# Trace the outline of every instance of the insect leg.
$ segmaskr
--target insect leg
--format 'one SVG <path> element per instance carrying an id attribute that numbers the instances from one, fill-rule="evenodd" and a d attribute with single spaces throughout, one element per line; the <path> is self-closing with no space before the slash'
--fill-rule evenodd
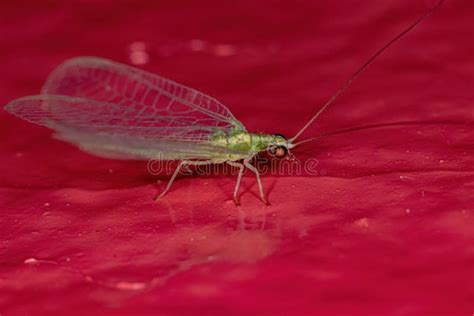
<path id="1" fill-rule="evenodd" d="M 242 175 L 244 171 L 244 165 L 241 163 L 236 162 L 232 161 L 227 161 L 227 165 L 228 164 L 231 166 L 239 168 L 239 171 L 236 185 L 234 191 L 233 195 L 233 199 L 236 205 L 236 206 L 240 206 L 240 202 L 238 198 L 238 193 L 240 186 Z"/>
<path id="2" fill-rule="evenodd" d="M 158 195 L 153 199 L 156 200 L 157 200 L 161 198 L 167 193 L 175 179 L 179 173 L 181 167 L 187 163 L 187 161 L 180 161 L 180 162 L 175 170 L 166 187 L 162 192 L 162 193 Z"/>
<path id="3" fill-rule="evenodd" d="M 261 199 L 264 204 L 269 205 L 268 201 L 266 199 L 264 194 L 262 185 L 259 172 L 258 171 L 254 166 L 250 164 L 250 159 L 252 159 L 252 157 L 250 157 L 245 159 L 244 160 L 244 165 L 250 170 L 255 173 L 257 180 L 258 185 Z"/>
<path id="4" fill-rule="evenodd" d="M 161 194 L 160 194 L 153 199 L 157 200 L 161 198 L 167 193 L 174 181 L 182 167 L 182 166 L 187 165 L 205 165 L 214 163 L 211 161 L 196 161 L 182 160 L 184 161 L 180 161 L 180 162 L 172 176 L 169 181 L 166 187 Z"/>

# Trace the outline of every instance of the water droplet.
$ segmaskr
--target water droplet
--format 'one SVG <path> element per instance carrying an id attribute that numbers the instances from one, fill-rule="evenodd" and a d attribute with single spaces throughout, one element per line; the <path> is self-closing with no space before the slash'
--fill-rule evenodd
<path id="1" fill-rule="evenodd" d="M 236 54 L 236 51 L 233 45 L 219 44 L 214 47 L 214 53 L 216 56 L 225 57 L 231 56 Z"/>
<path id="2" fill-rule="evenodd" d="M 369 222 L 367 218 L 364 217 L 359 219 L 354 222 L 357 226 L 362 227 L 367 227 L 369 226 Z"/>
<path id="3" fill-rule="evenodd" d="M 131 43 L 129 47 L 130 52 L 129 59 L 130 57 L 130 62 L 135 65 L 143 65 L 148 63 L 150 58 L 149 59 L 149 55 L 147 52 L 147 47 L 145 43 L 140 41 L 136 41 L 136 42 Z"/>
<path id="4" fill-rule="evenodd" d="M 399 179 L 405 182 L 414 181 L 415 179 L 411 177 L 407 176 L 399 176 Z"/>
<path id="5" fill-rule="evenodd" d="M 29 258 L 24 260 L 24 264 L 37 264 L 39 261 L 37 259 L 33 258 Z"/>
<path id="6" fill-rule="evenodd" d="M 132 282 L 122 281 L 117 283 L 116 283 L 115 287 L 118 289 L 125 290 L 140 290 L 145 288 L 146 286 L 146 284 L 141 282 Z"/>
<path id="7" fill-rule="evenodd" d="M 194 39 L 189 42 L 190 49 L 193 51 L 200 51 L 204 50 L 205 46 L 205 42 L 201 40 L 197 39 Z"/>

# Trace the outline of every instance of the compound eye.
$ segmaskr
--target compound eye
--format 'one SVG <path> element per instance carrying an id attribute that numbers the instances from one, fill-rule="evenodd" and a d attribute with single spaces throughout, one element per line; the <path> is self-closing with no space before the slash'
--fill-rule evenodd
<path id="1" fill-rule="evenodd" d="M 282 146 L 277 146 L 275 152 L 275 157 L 279 158 L 283 158 L 287 155 L 287 151 L 286 147 Z"/>
<path id="2" fill-rule="evenodd" d="M 274 145 L 270 145 L 267 149 L 267 152 L 272 156 L 278 158 L 283 158 L 287 156 L 288 154 L 288 149 L 284 146 L 278 145 L 272 144 Z"/>
<path id="3" fill-rule="evenodd" d="M 272 145 L 270 146 L 269 146 L 267 150 L 270 155 L 275 156 L 278 148 L 278 146 Z"/>

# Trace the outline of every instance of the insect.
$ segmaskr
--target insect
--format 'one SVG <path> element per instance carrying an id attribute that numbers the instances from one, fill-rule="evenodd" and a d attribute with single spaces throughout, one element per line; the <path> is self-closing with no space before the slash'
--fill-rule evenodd
<path id="1" fill-rule="evenodd" d="M 40 95 L 23 97 L 12 101 L 5 107 L 7 111 L 30 122 L 54 129 L 57 138 L 69 142 L 94 155 L 110 158 L 147 160 L 151 159 L 180 160 L 165 189 L 155 199 L 163 197 L 169 190 L 183 166 L 217 164 L 225 163 L 239 169 L 233 196 L 235 203 L 239 206 L 238 193 L 243 173 L 246 168 L 255 174 L 261 200 L 268 205 L 258 171 L 251 163 L 252 157 L 265 150 L 277 159 L 291 158 L 290 150 L 298 145 L 318 138 L 312 138 L 298 142 L 294 142 L 380 54 L 430 15 L 444 1 L 442 0 L 424 14 L 370 57 L 294 136 L 288 139 L 279 134 L 262 134 L 249 132 L 222 103 L 196 90 L 142 70 L 97 57 L 79 57 L 66 61 L 51 73 L 43 87 Z"/>

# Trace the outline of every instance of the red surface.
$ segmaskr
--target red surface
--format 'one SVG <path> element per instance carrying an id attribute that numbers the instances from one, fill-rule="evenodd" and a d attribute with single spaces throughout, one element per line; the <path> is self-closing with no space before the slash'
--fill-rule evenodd
<path id="1" fill-rule="evenodd" d="M 151 198 L 164 187 L 147 174 L 145 163 L 99 159 L 51 138 L 48 130 L 0 113 L 0 243 L 0 315 L 469 315 L 473 313 L 473 152 L 473 2 L 452 0 L 380 58 L 304 136 L 344 127 L 409 120 L 413 124 L 353 132 L 310 143 L 293 151 L 301 159 L 318 158 L 318 176 L 266 175 L 262 180 L 272 206 L 266 207 L 258 200 L 255 180 L 248 172 L 243 181 L 240 209 L 230 199 L 236 178 L 227 175 L 181 177 L 163 201 L 154 203 Z M 431 6 L 433 1 L 333 1 L 319 2 L 193 1 L 156 4 L 152 1 L 2 1 L 0 5 L 0 105 L 20 96 L 37 93 L 48 73 L 64 59 L 80 55 L 95 55 L 129 63 L 132 42 L 144 41 L 149 60 L 143 67 L 206 92 L 224 102 L 249 130 L 292 135 L 373 51 Z"/>

